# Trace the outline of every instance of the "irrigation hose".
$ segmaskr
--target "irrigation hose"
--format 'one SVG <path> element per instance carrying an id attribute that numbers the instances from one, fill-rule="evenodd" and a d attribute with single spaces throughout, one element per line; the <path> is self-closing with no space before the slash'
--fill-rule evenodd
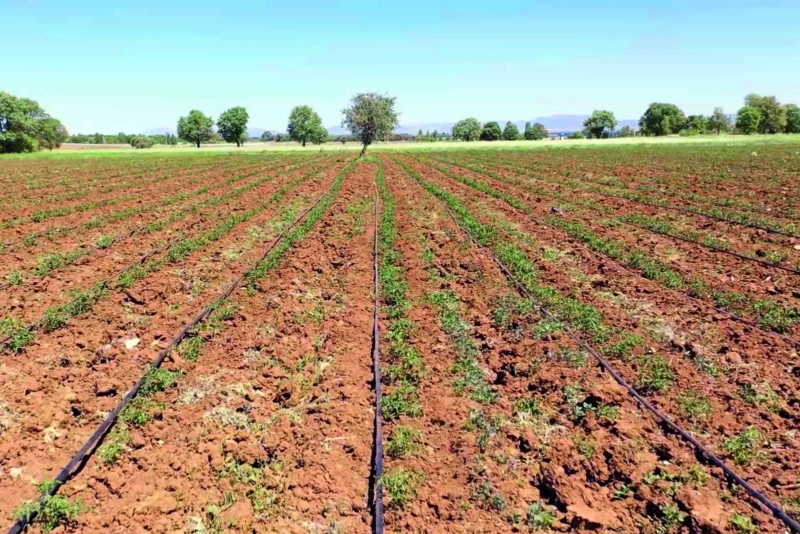
<path id="1" fill-rule="evenodd" d="M 73 477 L 80 471 L 115 423 L 122 410 L 134 399 L 145 382 L 151 370 L 158 369 L 169 354 L 187 334 L 191 329 L 205 319 L 213 310 L 215 306 L 229 296 L 242 282 L 255 267 L 277 246 L 287 233 L 292 229 L 328 195 L 334 187 L 336 179 L 330 188 L 312 205 L 297 217 L 291 224 L 285 227 L 255 263 L 229 285 L 223 293 L 183 327 L 166 348 L 161 351 L 148 369 L 97 429 L 55 478 L 54 482 L 38 500 L 40 505 L 57 492 L 60 487 Z M 36 510 L 29 515 L 20 519 L 9 529 L 8 534 L 21 534 L 36 516 Z"/>
<path id="2" fill-rule="evenodd" d="M 372 344 L 373 373 L 375 397 L 374 443 L 373 468 L 371 484 L 373 489 L 372 501 L 373 515 L 373 533 L 378 534 L 384 534 L 384 514 L 382 478 L 383 474 L 383 442 L 382 419 L 382 388 L 380 368 L 380 333 L 379 322 L 380 300 L 379 265 L 378 230 L 379 226 L 379 211 L 378 207 L 379 197 L 376 183 L 376 190 L 374 216 L 375 220 L 374 229 L 373 261 L 374 265 L 374 302 Z"/>

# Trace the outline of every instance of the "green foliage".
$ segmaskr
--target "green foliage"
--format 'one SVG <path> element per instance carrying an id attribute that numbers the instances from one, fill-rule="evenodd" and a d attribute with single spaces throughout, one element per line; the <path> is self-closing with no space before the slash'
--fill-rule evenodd
<path id="1" fill-rule="evenodd" d="M 500 140 L 502 137 L 502 131 L 498 123 L 494 121 L 490 121 L 483 126 L 480 136 L 480 139 L 484 141 L 491 141 Z"/>
<path id="2" fill-rule="evenodd" d="M 541 140 L 546 139 L 549 135 L 549 133 L 544 125 L 540 123 L 536 123 L 532 126 L 527 122 L 524 131 L 524 136 L 525 140 Z"/>
<path id="3" fill-rule="evenodd" d="M 14 352 L 21 352 L 23 348 L 29 344 L 34 338 L 34 334 L 18 320 L 11 317 L 6 317 L 0 321 L 0 333 L 5 337 L 10 337 L 4 346 Z"/>
<path id="4" fill-rule="evenodd" d="M 739 133 L 750 135 L 758 132 L 761 121 L 761 113 L 757 108 L 750 106 L 746 106 L 737 111 L 736 128 Z"/>
<path id="5" fill-rule="evenodd" d="M 713 113 L 708 119 L 708 130 L 715 132 L 719 135 L 723 131 L 727 132 L 730 127 L 730 119 L 728 115 L 724 113 L 723 109 L 720 107 L 715 107 Z"/>
<path id="6" fill-rule="evenodd" d="M 579 140 L 584 139 L 587 137 L 586 136 L 583 132 L 577 131 L 572 133 L 572 134 L 568 136 L 568 139 Z"/>
<path id="7" fill-rule="evenodd" d="M 263 142 L 269 142 L 274 141 L 275 137 L 272 132 L 268 131 L 264 131 L 261 135 L 260 137 L 260 141 Z"/>
<path id="8" fill-rule="evenodd" d="M 636 133 L 634 129 L 630 126 L 626 125 L 620 129 L 619 133 L 619 137 L 634 137 Z"/>
<path id="9" fill-rule="evenodd" d="M 639 124 L 643 135 L 650 136 L 664 136 L 672 134 L 677 134 L 686 125 L 686 119 L 684 113 L 675 104 L 659 103 L 652 103 L 640 119 Z"/>
<path id="10" fill-rule="evenodd" d="M 148 149 L 152 147 L 154 143 L 153 140 L 146 136 L 140 136 L 135 138 L 131 141 L 131 145 L 136 149 Z"/>
<path id="11" fill-rule="evenodd" d="M 419 483 L 424 479 L 424 473 L 413 471 L 407 471 L 402 468 L 398 468 L 384 474 L 377 482 L 386 489 L 390 498 L 389 507 L 403 510 L 417 495 Z"/>
<path id="12" fill-rule="evenodd" d="M 502 140 L 513 141 L 518 140 L 522 137 L 517 126 L 508 121 L 502 133 Z"/>
<path id="13" fill-rule="evenodd" d="M 78 515 L 88 509 L 79 498 L 74 503 L 66 497 L 59 495 L 46 495 L 41 502 L 25 501 L 13 514 L 13 520 L 26 519 L 30 524 L 39 526 L 43 532 L 49 532 L 60 526 L 72 523 Z M 46 482 L 39 485 L 38 490 L 44 494 L 55 482 Z"/>
<path id="14" fill-rule="evenodd" d="M 481 135 L 481 124 L 476 118 L 467 118 L 456 123 L 453 128 L 452 133 L 454 140 L 461 140 L 469 142 L 478 140 Z"/>
<path id="15" fill-rule="evenodd" d="M 686 416 L 695 424 L 702 420 L 706 419 L 711 415 L 713 408 L 709 399 L 701 393 L 693 391 L 687 391 L 679 396 L 678 401 L 678 405 Z"/>
<path id="16" fill-rule="evenodd" d="M 240 106 L 236 106 L 224 111 L 220 116 L 217 122 L 217 132 L 227 143 L 236 143 L 237 147 L 241 146 L 247 138 L 247 124 L 249 119 L 249 115 L 246 109 Z"/>
<path id="17" fill-rule="evenodd" d="M 674 380 L 674 375 L 667 359 L 660 355 L 648 355 L 642 358 L 641 370 L 639 376 L 639 382 L 641 386 L 647 390 L 658 392 L 662 392 L 669 388 Z"/>
<path id="18" fill-rule="evenodd" d="M 599 139 L 607 136 L 608 131 L 614 130 L 617 124 L 616 118 L 612 112 L 605 110 L 595 110 L 590 117 L 586 119 L 583 125 L 591 138 Z"/>
<path id="19" fill-rule="evenodd" d="M 785 107 L 786 122 L 785 131 L 786 133 L 795 134 L 800 133 L 800 107 L 794 104 L 787 104 Z"/>
<path id="20" fill-rule="evenodd" d="M 42 147 L 51 150 L 60 147 L 62 143 L 66 142 L 69 136 L 68 132 L 62 123 L 57 119 L 51 117 L 47 117 L 37 121 L 36 126 L 36 135 Z"/>
<path id="21" fill-rule="evenodd" d="M 741 515 L 737 513 L 734 513 L 731 519 L 731 523 L 734 529 L 740 534 L 755 534 L 759 531 L 757 526 L 753 523 L 752 519 L 747 516 Z"/>
<path id="22" fill-rule="evenodd" d="M 307 142 L 311 142 L 315 144 L 320 144 L 327 139 L 328 133 L 324 127 L 320 116 L 308 105 L 294 107 L 290 113 L 287 131 L 289 138 L 293 141 L 300 143 L 305 147 Z"/>
<path id="23" fill-rule="evenodd" d="M 363 158 L 369 145 L 376 141 L 385 141 L 399 124 L 399 116 L 395 109 L 396 97 L 374 93 L 360 93 L 352 98 L 350 106 L 342 111 L 343 115 L 342 126 L 349 130 L 353 136 L 359 138 L 363 146 L 359 157 Z"/>
<path id="24" fill-rule="evenodd" d="M 696 132 L 698 134 L 706 133 L 709 129 L 709 119 L 702 115 L 691 115 L 687 117 L 685 126 L 685 130 Z"/>
<path id="25" fill-rule="evenodd" d="M 723 448 L 734 460 L 737 465 L 748 465 L 750 461 L 759 456 L 759 446 L 764 442 L 764 438 L 757 428 L 751 426 L 743 431 L 736 437 L 728 439 L 723 442 Z"/>
<path id="26" fill-rule="evenodd" d="M 177 127 L 177 134 L 179 138 L 191 144 L 196 145 L 198 149 L 202 143 L 206 143 L 212 139 L 212 128 L 214 123 L 212 118 L 204 115 L 200 110 L 191 110 L 188 115 L 179 119 Z"/>
<path id="27" fill-rule="evenodd" d="M 542 501 L 538 501 L 530 505 L 527 514 L 527 525 L 535 531 L 546 530 L 550 530 L 556 523 L 556 515 L 551 509 L 547 508 Z"/>
<path id="28" fill-rule="evenodd" d="M 422 417 L 423 409 L 419 399 L 419 394 L 417 388 L 408 383 L 402 383 L 389 394 L 384 396 L 382 400 L 382 409 L 384 417 L 389 421 L 397 419 L 403 415 L 414 418 Z"/>
<path id="29" fill-rule="evenodd" d="M 114 243 L 115 239 L 113 235 L 104 235 L 97 238 L 96 244 L 99 249 L 105 249 L 109 247 Z"/>
<path id="30" fill-rule="evenodd" d="M 411 427 L 401 425 L 395 428 L 386 447 L 386 452 L 390 457 L 397 458 L 409 458 L 415 455 L 421 451 L 423 444 L 423 433 Z"/>
<path id="31" fill-rule="evenodd" d="M 56 123 L 45 123 L 45 126 L 50 125 L 50 127 L 44 129 L 40 126 L 41 122 L 49 117 L 36 101 L 27 98 L 17 97 L 0 90 L 0 153 L 36 152 L 40 149 L 40 137 L 45 129 L 48 137 L 54 132 L 50 129 Z"/>
<path id="32" fill-rule="evenodd" d="M 745 97 L 745 107 L 750 107 L 756 109 L 759 113 L 759 119 L 757 128 L 757 132 L 761 134 L 775 134 L 783 131 L 787 123 L 786 108 L 780 104 L 774 96 L 763 96 L 755 94 L 750 94 Z"/>

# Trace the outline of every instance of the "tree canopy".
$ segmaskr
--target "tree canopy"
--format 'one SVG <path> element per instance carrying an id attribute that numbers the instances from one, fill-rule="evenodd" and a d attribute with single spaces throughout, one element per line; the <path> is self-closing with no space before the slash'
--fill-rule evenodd
<path id="1" fill-rule="evenodd" d="M 643 134 L 649 136 L 664 136 L 679 133 L 684 127 L 686 123 L 686 119 L 683 111 L 674 104 L 662 103 L 652 103 L 638 122 Z"/>
<path id="2" fill-rule="evenodd" d="M 324 128 L 321 117 L 308 105 L 294 107 L 290 113 L 287 131 L 289 138 L 293 141 L 298 142 L 305 146 L 307 142 L 311 142 L 315 144 L 320 144 L 326 140 L 328 135 L 327 129 Z"/>
<path id="3" fill-rule="evenodd" d="M 399 115 L 394 109 L 396 98 L 376 93 L 360 93 L 352 98 L 350 106 L 342 111 L 343 115 L 342 126 L 348 129 L 352 135 L 360 139 L 363 147 L 359 157 L 363 158 L 369 145 L 376 141 L 385 141 L 399 124 Z"/>
<path id="4" fill-rule="evenodd" d="M 42 147 L 51 150 L 58 148 L 68 139 L 69 135 L 67 130 L 59 120 L 51 117 L 47 117 L 38 121 L 37 126 L 37 135 Z"/>
<path id="5" fill-rule="evenodd" d="M 752 107 L 759 111 L 760 117 L 758 128 L 758 133 L 765 134 L 773 134 L 782 132 L 786 126 L 786 108 L 780 104 L 774 96 L 762 96 L 755 94 L 750 94 L 745 97 L 745 107 Z"/>
<path id="6" fill-rule="evenodd" d="M 469 142 L 479 140 L 481 133 L 481 124 L 476 118 L 467 118 L 456 123 L 453 128 L 452 134 L 454 139 L 461 140 Z"/>
<path id="7" fill-rule="evenodd" d="M 508 121 L 502 133 L 503 140 L 511 141 L 518 140 L 522 137 L 517 126 Z"/>
<path id="8" fill-rule="evenodd" d="M 756 108 L 751 106 L 745 106 L 737 112 L 736 129 L 741 133 L 748 135 L 758 133 L 762 118 L 760 111 Z"/>
<path id="9" fill-rule="evenodd" d="M 591 138 L 601 138 L 616 127 L 617 123 L 615 116 L 612 112 L 605 110 L 595 110 L 590 117 L 586 119 L 583 125 Z"/>
<path id="10" fill-rule="evenodd" d="M 269 131 L 265 131 L 260 135 L 260 140 L 263 142 L 269 142 L 273 140 L 274 138 L 273 133 Z"/>
<path id="11" fill-rule="evenodd" d="M 625 125 L 620 129 L 619 134 L 620 137 L 633 137 L 635 136 L 635 132 L 631 126 Z"/>
<path id="12" fill-rule="evenodd" d="M 205 115 L 200 110 L 191 110 L 188 115 L 179 119 L 177 127 L 177 133 L 179 138 L 189 143 L 194 144 L 199 148 L 203 142 L 207 142 L 213 138 L 213 133 L 212 128 L 214 123 L 212 118 Z"/>
<path id="13" fill-rule="evenodd" d="M 526 123 L 525 127 L 524 136 L 525 140 L 542 140 L 548 137 L 549 133 L 543 124 L 537 123 L 531 126 L 530 123 Z"/>
<path id="14" fill-rule="evenodd" d="M 702 115 L 691 115 L 687 117 L 685 128 L 687 129 L 695 131 L 699 133 L 706 133 L 709 129 L 709 119 Z"/>
<path id="15" fill-rule="evenodd" d="M 227 142 L 232 143 L 236 143 L 238 147 L 242 145 L 247 138 L 247 126 L 249 118 L 247 110 L 244 107 L 238 106 L 229 109 L 221 114 L 217 122 L 217 130 L 220 136 Z"/>
<path id="16" fill-rule="evenodd" d="M 800 133 L 800 107 L 794 104 L 788 104 L 785 106 L 786 110 L 786 122 L 785 133 Z"/>
<path id="17" fill-rule="evenodd" d="M 730 127 L 730 120 L 727 114 L 724 113 L 722 107 L 715 107 L 713 112 L 708 121 L 708 127 L 710 131 L 714 131 L 719 135 L 723 131 L 727 131 Z"/>
<path id="18" fill-rule="evenodd" d="M 486 122 L 481 130 L 480 139 L 484 141 L 493 141 L 498 140 L 502 138 L 502 131 L 498 123 L 494 121 Z"/>
<path id="19" fill-rule="evenodd" d="M 19 97 L 0 91 L 0 153 L 15 152 L 31 152 L 39 150 L 42 145 L 52 148 L 59 145 L 62 139 L 66 141 L 66 130 L 60 122 L 50 117 L 36 101 L 27 98 Z"/>

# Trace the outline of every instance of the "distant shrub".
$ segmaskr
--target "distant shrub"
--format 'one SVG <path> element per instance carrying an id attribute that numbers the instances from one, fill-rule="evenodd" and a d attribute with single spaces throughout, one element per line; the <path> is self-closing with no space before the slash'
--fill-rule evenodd
<path id="1" fill-rule="evenodd" d="M 584 133 L 582 132 L 575 132 L 569 136 L 568 135 L 568 139 L 585 139 L 586 137 Z"/>
<path id="2" fill-rule="evenodd" d="M 701 132 L 697 130 L 693 129 L 684 129 L 679 132 L 679 136 L 684 137 L 698 136 Z"/>
<path id="3" fill-rule="evenodd" d="M 147 137 L 143 136 L 135 138 L 130 142 L 132 146 L 137 149 L 147 149 L 151 148 L 154 144 L 152 140 Z"/>

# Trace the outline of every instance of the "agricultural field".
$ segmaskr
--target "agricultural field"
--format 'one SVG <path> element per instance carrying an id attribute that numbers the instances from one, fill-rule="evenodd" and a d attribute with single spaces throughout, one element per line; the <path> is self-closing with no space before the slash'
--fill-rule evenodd
<path id="1" fill-rule="evenodd" d="M 11 532 L 283 532 L 320 534 L 546 532 L 744 533 L 789 532 L 800 528 L 800 396 L 800 145 L 794 144 L 717 145 L 628 145 L 601 148 L 521 150 L 380 151 L 361 161 L 351 152 L 171 155 L 0 160 L 0 515 Z"/>

